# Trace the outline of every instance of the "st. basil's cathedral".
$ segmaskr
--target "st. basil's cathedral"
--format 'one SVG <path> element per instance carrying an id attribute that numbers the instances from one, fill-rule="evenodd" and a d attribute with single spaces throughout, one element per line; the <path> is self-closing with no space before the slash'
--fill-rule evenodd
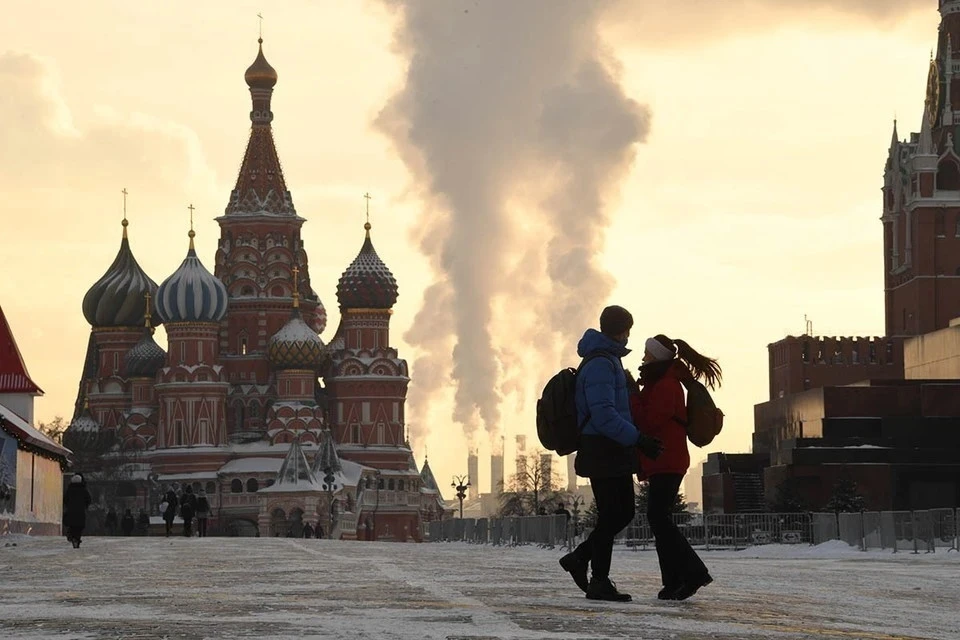
<path id="1" fill-rule="evenodd" d="M 339 278 L 336 292 L 342 320 L 329 345 L 319 339 L 327 324 L 326 310 L 311 285 L 307 256 L 299 231 L 306 220 L 298 215 L 286 185 L 273 138 L 271 98 L 278 76 L 263 55 L 262 38 L 257 57 L 244 75 L 252 100 L 250 135 L 235 186 L 219 223 L 221 231 L 212 274 L 198 257 L 192 227 L 185 259 L 159 286 L 141 269 L 131 250 L 126 217 L 117 258 L 83 298 L 83 313 L 92 328 L 74 416 L 64 440 L 75 451 L 93 452 L 97 470 L 90 480 L 115 502 L 155 514 L 165 488 L 204 490 L 211 505 L 212 530 L 231 535 L 297 535 L 306 523 L 340 539 L 420 540 L 423 524 L 444 514 L 444 503 L 428 464 L 418 471 L 404 428 L 404 404 L 409 377 L 407 364 L 390 345 L 390 317 L 399 292 L 396 280 L 373 246 L 368 220 L 360 252 Z M 152 337 L 157 325 L 165 327 L 169 347 L 165 352 Z"/>

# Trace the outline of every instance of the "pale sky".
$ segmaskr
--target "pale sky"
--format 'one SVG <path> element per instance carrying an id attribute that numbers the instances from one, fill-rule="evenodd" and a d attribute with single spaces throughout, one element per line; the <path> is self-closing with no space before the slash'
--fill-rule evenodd
<path id="1" fill-rule="evenodd" d="M 247 140 L 250 105 L 242 74 L 256 54 L 257 12 L 264 12 L 264 51 L 280 77 L 273 96 L 274 131 L 288 186 L 301 216 L 312 281 L 330 316 L 325 341 L 337 326 L 336 281 L 362 245 L 364 192 L 370 191 L 374 244 L 401 284 L 392 324 L 392 341 L 412 364 L 419 353 L 403 340 L 436 274 L 414 240 L 425 202 L 410 170 L 373 121 L 405 82 L 407 59 L 392 45 L 396 19 L 379 1 L 294 0 L 273 6 L 244 1 L 139 3 L 98 1 L 80 4 L 38 0 L 6 6 L 0 30 L 0 184 L 4 245 L 0 298 L 32 376 L 47 394 L 36 403 L 41 422 L 72 412 L 89 329 L 79 309 L 84 294 L 110 264 L 119 245 L 122 189 L 127 188 L 131 245 L 139 263 L 158 284 L 178 266 L 187 248 L 188 203 L 196 205 L 198 253 L 211 271 L 218 233 L 214 218 L 223 213 Z M 890 3 L 848 3 L 850 12 L 823 9 L 827 2 L 790 3 L 796 10 L 764 9 L 775 2 L 687 3 L 678 15 L 652 1 L 615 5 L 605 18 L 602 45 L 619 66 L 624 93 L 651 111 L 650 129 L 625 177 L 608 196 L 610 222 L 600 260 L 617 280 L 610 301 L 635 311 L 634 346 L 656 332 L 684 339 L 722 363 L 725 383 L 716 400 L 727 414 L 725 430 L 709 449 L 691 451 L 695 460 L 712 451 L 749 451 L 754 405 L 767 399 L 767 344 L 803 330 L 805 313 L 821 335 L 883 335 L 881 175 L 894 114 L 899 116 L 901 137 L 918 128 L 929 56 L 939 18 L 934 0 L 912 2 L 913 12 Z M 466 468 L 467 437 L 452 419 L 452 389 L 408 412 L 418 462 L 427 448 L 441 488 Z M 504 399 L 501 431 L 511 443 L 518 432 L 536 442 L 533 408 L 547 371 L 576 362 L 575 344 L 555 346 L 564 358 L 522 370 L 520 390 Z M 492 328 L 494 340 L 523 354 L 524 347 L 502 314 Z M 481 490 L 489 487 L 487 437 L 479 435 Z M 716 6 L 739 6 L 741 13 L 721 12 Z M 636 353 L 624 361 L 633 369 L 640 363 Z"/>

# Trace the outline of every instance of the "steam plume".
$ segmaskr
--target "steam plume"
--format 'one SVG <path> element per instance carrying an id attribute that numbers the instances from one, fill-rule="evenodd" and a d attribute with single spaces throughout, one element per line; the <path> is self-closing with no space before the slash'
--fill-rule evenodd
<path id="1" fill-rule="evenodd" d="M 420 402 L 446 382 L 436 373 L 450 366 L 456 387 L 454 417 L 472 439 L 481 422 L 491 434 L 500 426 L 502 393 L 522 393 L 519 372 L 528 371 L 530 356 L 552 352 L 558 338 L 566 342 L 569 358 L 577 334 L 595 321 L 599 307 L 612 289 L 613 279 L 594 263 L 608 222 L 603 194 L 621 179 L 630 166 L 636 144 L 646 137 L 647 111 L 623 93 L 614 62 L 607 57 L 598 35 L 601 17 L 614 0 L 502 0 L 382 0 L 397 11 L 396 46 L 409 61 L 405 84 L 379 115 L 378 126 L 391 138 L 422 191 L 425 208 L 418 228 L 430 231 L 417 240 L 437 273 L 437 289 L 449 295 L 428 295 L 418 316 L 443 338 L 415 327 L 404 337 L 424 355 L 415 362 L 411 398 Z M 539 327 L 540 339 L 530 344 L 522 334 Z M 494 336 L 516 343 L 509 349 L 495 344 Z M 446 337 L 455 338 L 451 362 Z"/>

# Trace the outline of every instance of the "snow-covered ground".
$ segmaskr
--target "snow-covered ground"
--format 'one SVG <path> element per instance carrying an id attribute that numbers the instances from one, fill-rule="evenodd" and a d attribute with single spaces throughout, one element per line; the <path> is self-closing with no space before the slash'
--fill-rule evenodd
<path id="1" fill-rule="evenodd" d="M 706 551 L 702 553 L 716 581 L 688 602 L 656 601 L 659 582 L 654 551 L 616 550 L 613 577 L 621 589 L 635 595 L 633 603 L 613 604 L 587 601 L 555 562 L 563 551 L 450 544 L 399 544 L 258 538 L 88 538 L 77 551 L 61 538 L 8 537 L 0 537 L 0 639 L 100 639 L 307 638 L 446 639 L 667 638 L 695 640 L 713 638 L 842 639 L 891 640 L 895 638 L 960 639 L 960 554 L 863 553 L 836 542 L 814 547 L 762 547 L 740 552 Z"/>

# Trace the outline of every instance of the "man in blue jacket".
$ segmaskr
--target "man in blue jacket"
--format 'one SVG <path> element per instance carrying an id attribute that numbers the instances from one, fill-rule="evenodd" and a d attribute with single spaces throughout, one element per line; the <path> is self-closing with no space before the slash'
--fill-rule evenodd
<path id="1" fill-rule="evenodd" d="M 637 447 L 649 458 L 656 458 L 662 449 L 659 440 L 641 435 L 632 421 L 629 400 L 630 389 L 621 359 L 631 351 L 625 347 L 633 324 L 632 315 L 622 307 L 610 306 L 604 309 L 600 317 L 600 332 L 589 328 L 578 343 L 578 355 L 582 358 L 595 355 L 581 367 L 576 379 L 576 400 L 579 422 L 583 426 L 575 464 L 577 476 L 590 478 L 598 514 L 597 522 L 590 536 L 571 553 L 561 558 L 560 563 L 590 600 L 631 601 L 631 595 L 618 591 L 609 578 L 614 537 L 633 520 L 635 507 L 633 476 L 638 470 Z M 592 578 L 587 580 L 588 564 L 592 569 Z"/>

